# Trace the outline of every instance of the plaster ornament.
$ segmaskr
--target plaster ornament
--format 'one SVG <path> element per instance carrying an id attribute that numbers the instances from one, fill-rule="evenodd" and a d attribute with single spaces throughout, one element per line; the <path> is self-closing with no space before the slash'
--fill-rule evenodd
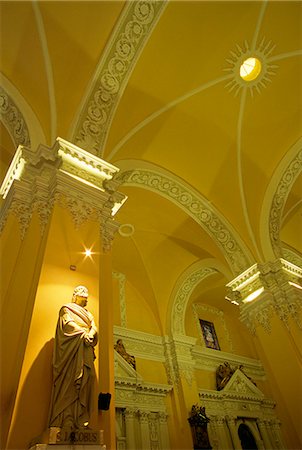
<path id="1" fill-rule="evenodd" d="M 170 177 L 166 174 L 159 173 L 154 170 L 140 169 L 121 172 L 116 178 L 121 184 L 128 186 L 141 186 L 156 193 L 173 202 L 183 210 L 199 224 L 203 227 L 220 249 L 228 262 L 234 274 L 239 274 L 249 266 L 251 260 L 250 253 L 231 226 L 217 210 L 203 197 L 188 186 L 174 177 Z"/>
<path id="2" fill-rule="evenodd" d="M 25 120 L 22 114 L 16 105 L 11 98 L 5 91 L 1 86 L 0 89 L 0 112 L 1 118 L 9 133 L 13 141 L 16 149 L 20 145 L 24 145 L 30 148 L 31 144 L 29 135 L 29 131 L 26 124 Z"/>
<path id="3" fill-rule="evenodd" d="M 86 96 L 80 115 L 74 131 L 72 140 L 82 147 L 94 154 L 101 155 L 115 111 L 136 61 L 163 10 L 166 5 L 166 1 L 139 0 L 127 4 L 105 51 L 94 78 L 94 84 Z"/>

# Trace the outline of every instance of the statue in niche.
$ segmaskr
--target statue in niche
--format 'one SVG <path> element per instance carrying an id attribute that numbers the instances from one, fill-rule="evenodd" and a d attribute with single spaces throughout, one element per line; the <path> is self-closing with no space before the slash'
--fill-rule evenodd
<path id="1" fill-rule="evenodd" d="M 95 376 L 94 362 L 95 358 L 94 348 L 98 341 L 97 330 L 93 316 L 86 308 L 88 296 L 88 289 L 84 286 L 77 286 L 74 290 L 72 298 L 72 302 L 64 304 L 59 311 L 54 347 L 53 362 L 53 387 L 50 413 L 49 426 L 63 428 L 72 430 L 86 427 L 88 426 L 92 408 L 93 385 Z"/>
<path id="2" fill-rule="evenodd" d="M 122 341 L 122 339 L 118 339 L 115 345 L 114 344 L 114 349 L 132 366 L 135 371 L 136 369 L 136 362 L 135 357 L 127 353 L 126 350 Z"/>
<path id="3" fill-rule="evenodd" d="M 196 404 L 192 406 L 190 416 L 188 419 L 189 423 L 190 423 L 194 446 L 194 450 L 198 450 L 203 449 L 211 450 L 212 448 L 209 440 L 207 427 L 210 420 L 206 415 L 205 411 L 205 407 L 201 407 Z"/>
<path id="4" fill-rule="evenodd" d="M 232 376 L 234 374 L 235 370 L 231 368 L 230 364 L 228 362 L 224 362 L 224 364 L 219 365 L 219 366 L 216 371 L 216 388 L 218 391 L 223 389 L 226 385 Z"/>

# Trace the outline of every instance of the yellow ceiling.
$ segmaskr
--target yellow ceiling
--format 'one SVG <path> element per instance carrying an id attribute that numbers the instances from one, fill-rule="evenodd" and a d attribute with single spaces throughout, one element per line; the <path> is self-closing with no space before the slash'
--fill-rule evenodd
<path id="1" fill-rule="evenodd" d="M 269 236 L 266 210 L 272 203 L 281 175 L 297 152 L 295 145 L 301 137 L 301 22 L 302 2 L 206 1 L 171 1 L 161 4 L 151 1 L 145 2 L 99 1 L 73 1 L 1 2 L 1 66 L 4 88 L 24 117 L 33 142 L 39 127 L 48 145 L 52 145 L 56 136 L 70 140 L 119 167 L 144 171 L 172 179 L 182 191 L 211 211 L 216 222 L 209 225 L 183 201 L 163 186 L 152 189 L 136 184 L 120 187 L 130 197 L 117 216 L 119 222 L 134 225 L 134 235 L 127 237 L 116 235 L 113 252 L 113 268 L 124 273 L 152 310 L 155 320 L 163 328 L 167 318 L 171 293 L 177 280 L 192 264 L 211 259 L 224 267 L 224 274 L 204 281 L 193 297 L 223 307 L 224 284 L 235 274 L 216 235 L 221 227 L 229 230 L 242 250 L 247 252 L 247 264 L 266 260 L 262 236 Z M 280 232 L 285 246 L 294 250 L 301 258 L 301 180 L 290 184 L 282 209 L 284 217 Z M 104 136 L 96 149 L 88 140 L 84 146 L 79 139 L 79 131 L 85 126 L 88 107 L 93 103 L 108 112 L 107 122 L 97 121 L 95 126 Z M 259 55 L 264 69 L 259 80 L 252 84 L 238 81 L 237 67 L 244 52 Z M 1 130 L 1 179 L 15 150 L 8 132 L 8 118 L 4 115 Z M 25 104 L 36 118 L 35 125 L 26 122 Z M 106 81 L 106 96 L 100 97 L 100 90 Z"/>

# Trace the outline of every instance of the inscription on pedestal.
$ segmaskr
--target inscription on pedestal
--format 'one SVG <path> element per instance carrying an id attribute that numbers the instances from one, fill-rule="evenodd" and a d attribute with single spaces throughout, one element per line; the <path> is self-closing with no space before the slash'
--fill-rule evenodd
<path id="1" fill-rule="evenodd" d="M 102 444 L 100 437 L 100 431 L 97 431 L 85 429 L 74 430 L 60 429 L 52 429 L 51 438 L 49 440 L 49 444 L 58 444 L 62 445 L 66 444 L 70 445 L 70 444 L 93 445 Z"/>

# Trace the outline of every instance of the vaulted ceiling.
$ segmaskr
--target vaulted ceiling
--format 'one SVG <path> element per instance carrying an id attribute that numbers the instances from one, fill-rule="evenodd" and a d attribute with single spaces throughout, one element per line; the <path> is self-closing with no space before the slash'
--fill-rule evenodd
<path id="1" fill-rule="evenodd" d="M 95 154 L 120 168 L 121 189 L 129 198 L 115 218 L 122 226 L 113 243 L 113 270 L 123 272 L 150 308 L 160 327 L 164 329 L 169 320 L 171 297 L 179 285 L 199 270 L 212 268 L 211 275 L 198 277 L 190 301 L 200 300 L 235 314 L 234 307 L 224 299 L 226 283 L 254 263 L 267 261 L 281 255 L 301 259 L 302 249 L 301 108 L 302 2 L 254 1 L 162 1 L 73 1 L 1 2 L 1 68 L 2 72 L 1 109 L 1 179 L 19 143 L 36 147 L 40 142 L 52 146 L 57 135 Z M 260 75 L 253 81 L 243 81 L 239 75 L 240 64 L 251 55 L 257 57 L 262 63 Z"/>

